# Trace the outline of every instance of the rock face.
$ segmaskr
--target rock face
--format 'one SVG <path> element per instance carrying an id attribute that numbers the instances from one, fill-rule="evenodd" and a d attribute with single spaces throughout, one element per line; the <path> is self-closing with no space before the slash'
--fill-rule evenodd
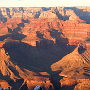
<path id="1" fill-rule="evenodd" d="M 78 21 L 82 21 L 84 20 L 80 20 L 80 19 L 75 13 L 73 10 L 69 9 L 70 10 L 66 10 L 66 15 L 71 17 L 69 17 L 69 20 Z"/>
<path id="2" fill-rule="evenodd" d="M 26 83 L 28 90 L 30 90 L 35 89 L 33 88 L 37 85 L 44 86 L 42 87 L 46 90 L 52 89 L 53 90 L 54 89 L 53 85 L 50 81 L 49 78 L 46 78 L 37 76 L 33 76 L 33 75 L 37 75 L 37 74 L 31 71 L 24 69 L 24 71 L 20 69 L 20 67 L 16 65 L 13 64 L 10 60 L 10 55 L 9 57 L 8 53 L 5 53 L 5 49 L 4 48 L 0 48 L 0 70 L 2 75 L 1 78 L 4 79 L 4 77 L 7 77 L 5 79 L 8 81 L 7 83 L 6 81 L 2 80 L 1 79 L 0 85 L 4 88 L 10 87 L 11 88 L 14 90 L 16 90 L 15 86 L 16 87 L 18 87 L 16 88 L 22 90 L 23 87 Z M 12 88 L 8 83 L 8 82 L 11 84 L 12 82 L 13 86 Z M 20 79 L 23 79 L 24 81 L 21 80 L 20 82 Z M 13 83 L 11 80 L 11 79 L 14 81 Z M 17 84 L 18 82 L 19 84 L 18 86 Z M 25 70 L 25 74 L 24 72 Z M 21 86 L 20 84 L 21 82 Z M 16 82 L 16 85 L 15 83 Z"/>
<path id="3" fill-rule="evenodd" d="M 0 80 L 0 86 L 4 88 L 2 89 L 7 89 L 5 88 L 10 87 L 11 90 L 12 90 L 12 88 L 8 83 L 8 82 L 4 80 Z"/>
<path id="4" fill-rule="evenodd" d="M 70 9 L 66 8 L 59 7 L 61 8 L 20 8 L 16 7 L 18 8 L 0 8 L 1 10 L 1 14 L 0 12 L 1 18 L 1 22 L 2 22 L 0 26 L 0 34 L 2 35 L 11 33 L 16 32 L 17 34 L 17 32 L 21 34 L 26 35 L 27 38 L 24 39 L 23 42 L 27 43 L 32 46 L 36 46 L 37 44 L 38 43 L 43 41 L 40 39 L 49 39 L 51 44 L 54 43 L 63 43 L 65 42 L 70 44 L 71 45 L 76 45 L 81 41 L 85 40 L 87 36 L 88 38 L 89 36 L 90 30 L 89 32 L 90 25 L 82 22 L 85 22 L 78 17 L 75 10 L 75 13 L 73 8 Z M 39 33 L 35 33 L 37 32 L 41 33 L 42 36 L 43 34 L 43 38 L 38 38 L 37 35 Z M 52 36 L 52 32 L 55 32 L 56 32 L 57 29 L 57 34 L 61 33 L 63 33 L 57 36 L 59 37 L 55 36 L 55 33 Z M 69 18 L 69 20 L 63 21 L 66 16 L 70 17 Z M 6 19 L 8 19 L 4 22 L 2 18 Z M 45 44 L 47 42 L 48 45 L 48 40 L 45 40 Z M 31 13 L 33 15 L 27 15 Z M 29 38 L 28 42 L 26 39 L 28 39 Z M 59 20 L 62 19 L 63 17 L 63 20 Z M 64 13 L 61 12 L 65 11 L 64 12 Z M 62 35 L 63 37 L 63 38 L 61 37 Z M 31 37 L 31 41 L 30 39 Z M 66 39 L 67 37 L 67 41 Z M 33 19 L 30 19 L 31 18 Z M 34 19 L 35 18 L 37 19 Z M 59 42 L 60 41 L 62 42 Z"/>
<path id="5" fill-rule="evenodd" d="M 41 13 L 39 17 L 40 18 L 58 18 L 56 14 L 55 14 L 50 11 L 45 11 Z"/>
<path id="6" fill-rule="evenodd" d="M 90 25 L 86 25 L 85 23 L 77 23 L 73 22 L 75 23 L 71 23 L 68 21 L 64 23 L 62 28 L 62 32 L 64 36 L 68 38 L 69 44 L 74 44 L 74 45 L 79 43 L 81 41 L 85 40 L 87 36 L 88 37 L 89 37 L 88 32 L 89 34 L 89 29 Z"/>
<path id="7" fill-rule="evenodd" d="M 77 84 L 78 84 L 77 87 L 78 87 L 79 84 L 77 83 L 80 83 L 86 81 L 90 81 L 90 78 L 88 77 L 89 75 L 89 73 L 86 68 L 89 68 L 90 62 L 90 58 L 88 56 L 90 53 L 90 49 L 87 49 L 87 50 L 84 48 L 80 46 L 79 47 L 75 47 L 77 48 L 71 53 L 62 58 L 61 60 L 51 65 L 51 69 L 54 71 L 58 71 L 61 70 L 61 73 L 58 75 L 63 76 L 63 79 L 60 80 L 61 86 L 62 87 L 67 86 L 71 86 Z M 77 90 L 79 89 L 75 89 Z M 80 90 L 82 90 L 81 88 Z"/>
<path id="8" fill-rule="evenodd" d="M 18 90 L 18 89 L 22 90 L 24 89 L 33 90 L 35 86 L 39 85 L 43 87 L 46 90 L 60 90 L 58 89 L 67 90 L 62 87 L 68 86 L 72 86 L 78 84 L 75 88 L 75 90 L 79 87 L 79 83 L 81 83 L 80 86 L 84 84 L 85 81 L 85 87 L 86 85 L 86 81 L 89 82 L 90 80 L 90 56 L 90 19 L 89 21 L 90 15 L 90 7 L 42 7 L 38 8 L 22 7 L 14 7 L 2 8 L 1 6 L 0 11 L 0 72 L 1 70 L 0 75 L 1 79 L 0 85 L 5 88 L 4 83 L 12 88 L 12 90 Z"/>
<path id="9" fill-rule="evenodd" d="M 74 90 L 90 90 L 90 81 L 87 81 L 80 83 L 75 86 Z"/>

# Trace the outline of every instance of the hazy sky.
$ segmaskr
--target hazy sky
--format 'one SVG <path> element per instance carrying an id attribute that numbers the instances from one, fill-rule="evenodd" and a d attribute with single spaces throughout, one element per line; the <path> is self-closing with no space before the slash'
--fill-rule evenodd
<path id="1" fill-rule="evenodd" d="M 0 0 L 0 7 L 49 7 L 62 6 L 90 6 L 90 0 Z"/>

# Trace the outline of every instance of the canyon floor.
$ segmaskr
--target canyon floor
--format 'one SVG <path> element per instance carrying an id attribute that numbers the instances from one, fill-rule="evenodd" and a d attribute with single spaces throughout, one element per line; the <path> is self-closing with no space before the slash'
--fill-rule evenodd
<path id="1" fill-rule="evenodd" d="M 11 90 L 32 90 L 34 89 L 36 85 L 38 85 L 42 86 L 44 90 L 90 90 L 90 7 L 43 7 L 39 8 L 21 7 L 1 7 L 0 10 L 0 86 L 4 88 L 10 87 Z"/>

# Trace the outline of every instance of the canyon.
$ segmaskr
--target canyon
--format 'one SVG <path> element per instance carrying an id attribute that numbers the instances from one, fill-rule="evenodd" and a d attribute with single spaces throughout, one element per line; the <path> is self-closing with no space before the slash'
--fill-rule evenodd
<path id="1" fill-rule="evenodd" d="M 42 86 L 44 90 L 90 90 L 90 7 L 34 7 L 0 7 L 0 86 L 4 88 L 10 87 L 10 90 L 32 90 L 38 85 Z"/>

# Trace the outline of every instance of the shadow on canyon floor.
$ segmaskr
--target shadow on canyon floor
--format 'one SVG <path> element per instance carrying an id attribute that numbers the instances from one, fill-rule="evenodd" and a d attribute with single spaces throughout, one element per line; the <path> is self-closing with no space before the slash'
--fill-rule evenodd
<path id="1" fill-rule="evenodd" d="M 55 90 L 59 90 L 60 88 L 60 82 L 59 82 L 62 77 L 58 75 L 60 74 L 58 73 L 62 72 L 60 71 L 53 72 L 50 67 L 51 67 L 52 64 L 58 61 L 64 57 L 66 55 L 74 50 L 76 46 L 73 46 L 67 45 L 68 41 L 67 43 L 62 45 L 57 42 L 57 44 L 54 44 L 54 43 L 50 45 L 45 44 L 45 46 L 37 47 L 39 46 L 30 46 L 29 44 L 22 42 L 19 42 L 21 43 L 14 48 L 10 48 L 10 47 L 8 48 L 4 46 L 8 44 L 4 44 L 3 46 L 8 53 L 10 57 L 12 62 L 15 64 L 16 64 L 20 67 L 27 69 L 34 72 L 39 73 L 39 76 L 48 77 L 49 77 L 54 86 Z M 49 73 L 50 76 L 44 75 L 42 75 L 38 72 L 45 72 Z M 42 39 L 44 40 L 48 40 L 44 38 L 43 39 L 43 35 L 39 33 L 38 34 L 37 36 Z M 24 35 L 21 36 L 20 37 L 19 35 L 18 40 L 20 39 L 20 41 L 24 38 Z M 58 33 L 60 36 L 60 32 L 59 34 L 56 30 L 53 30 L 57 33 L 56 34 Z M 16 38 L 12 38 L 15 39 L 16 41 Z M 39 36 L 40 34 L 41 36 L 41 37 Z"/>
<path id="2" fill-rule="evenodd" d="M 9 37 L 14 40 L 19 40 L 20 41 L 27 36 L 19 33 L 17 32 L 20 31 L 21 31 L 21 27 L 24 27 L 24 23 L 20 23 L 17 25 L 19 26 L 13 29 L 8 28 L 8 32 L 10 33 L 2 36 L 0 36 L 0 41 L 2 41 L 7 38 Z"/>

